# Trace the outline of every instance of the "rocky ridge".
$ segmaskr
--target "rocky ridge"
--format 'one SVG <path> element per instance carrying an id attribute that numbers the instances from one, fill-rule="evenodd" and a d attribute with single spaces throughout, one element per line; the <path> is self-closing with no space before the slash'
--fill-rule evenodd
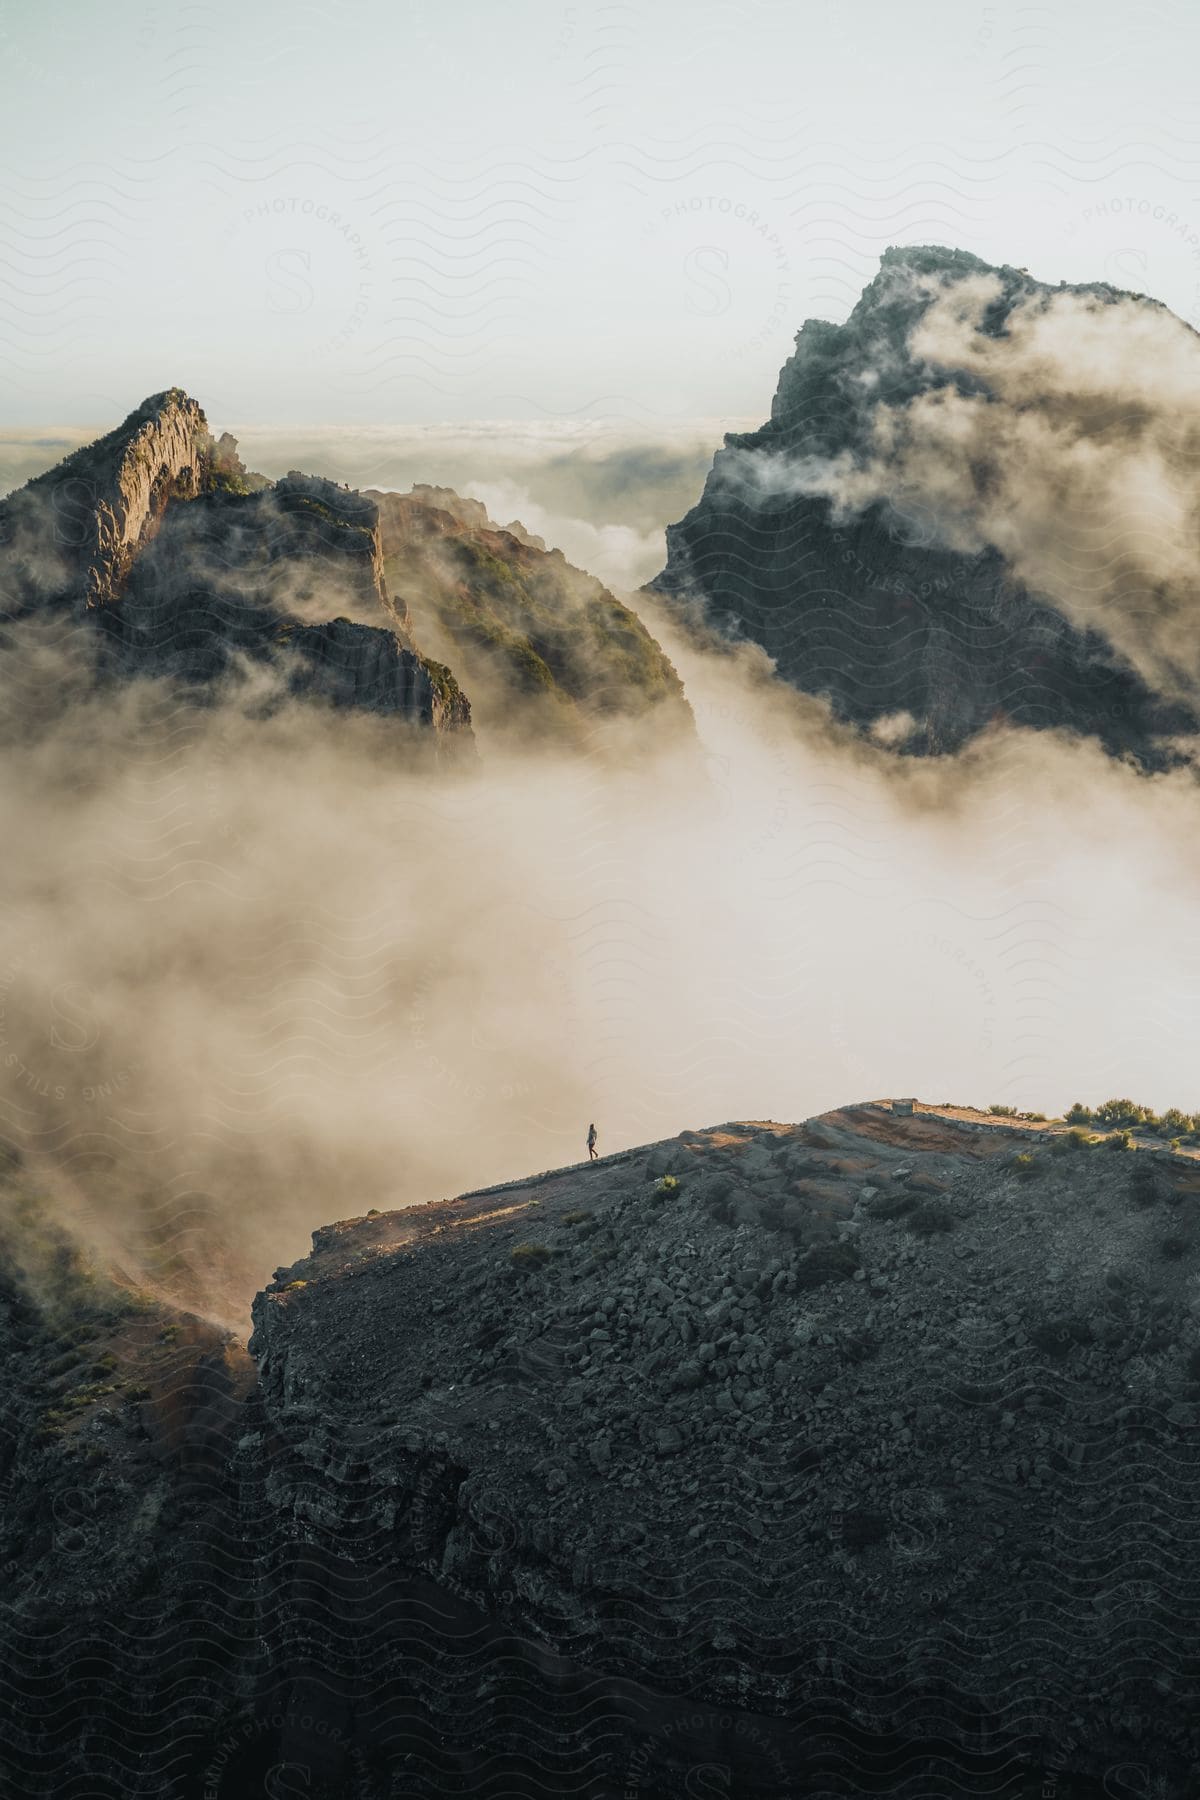
<path id="1" fill-rule="evenodd" d="M 382 714 L 432 730 L 435 738 L 469 740 L 470 706 L 447 668 L 422 654 L 412 636 L 412 620 L 388 595 L 377 509 L 368 499 L 338 484 L 294 471 L 274 484 L 246 470 L 228 433 L 214 440 L 198 403 L 174 388 L 147 400 L 122 425 L 0 503 L 0 599 L 11 629 L 30 619 L 56 619 L 65 630 L 83 630 L 100 679 L 149 675 L 173 679 L 180 693 L 202 699 L 235 686 L 247 662 L 275 668 L 281 677 L 279 694 Z"/>
<path id="2" fill-rule="evenodd" d="M 719 1779 L 738 1796 L 1040 1794 L 1050 1774 L 1076 1797 L 1110 1793 L 1120 1768 L 1143 1767 L 1166 1800 L 1182 1800 L 1196 1762 L 1193 1543 L 1200 1526 L 1200 1169 L 1194 1156 L 946 1108 L 868 1103 L 792 1126 L 742 1121 L 451 1200 L 331 1225 L 255 1301 L 251 1366 L 164 1301 L 123 1302 L 97 1338 L 93 1305 L 50 1309 L 10 1283 L 1 1317 L 12 1406 L 4 1448 L 6 1603 L 0 1741 L 29 1793 L 62 1792 L 85 1772 L 128 1794 L 243 1793 L 270 1768 L 294 1763 L 318 1796 L 476 1792 L 688 1795 Z M 68 1674 L 86 1646 L 108 1669 L 104 1718 Z"/>
<path id="3" fill-rule="evenodd" d="M 69 455 L 54 469 L 34 479 L 0 505 L 0 542 L 6 549 L 6 598 L 11 607 L 13 577 L 26 579 L 41 596 L 49 592 L 76 599 L 88 607 L 109 605 L 119 600 L 137 553 L 151 540 L 171 500 L 193 500 L 206 491 L 216 458 L 205 415 L 197 403 L 177 388 L 150 397 L 111 433 Z"/>
<path id="4" fill-rule="evenodd" d="M 657 740 L 668 734 L 691 735 L 692 719 L 677 672 L 638 616 L 596 580 L 514 522 L 501 529 L 490 520 L 482 504 L 448 489 L 417 486 L 408 495 L 370 490 L 367 497 L 378 507 L 388 585 L 405 600 L 421 641 L 463 674 L 480 726 L 510 741 L 536 736 L 593 752 L 646 727 Z"/>
<path id="5" fill-rule="evenodd" d="M 727 435 L 695 508 L 667 530 L 668 563 L 650 589 L 671 601 L 682 620 L 724 639 L 747 639 L 765 648 L 787 683 L 829 701 L 836 718 L 880 735 L 880 741 L 904 754 L 950 754 L 993 723 L 1079 733 L 1153 771 L 1180 761 L 1178 738 L 1200 730 L 1200 692 L 1155 688 L 1100 629 L 1085 629 L 1050 598 L 1023 585 L 995 547 L 967 553 L 947 546 L 896 494 L 842 513 L 830 497 L 788 477 L 789 469 L 859 470 L 872 454 L 872 428 L 879 407 L 902 408 L 919 396 L 955 392 L 987 397 L 982 378 L 917 354 L 912 341 L 936 298 L 960 283 L 992 279 L 997 289 L 980 331 L 999 340 L 1018 306 L 1044 307 L 1062 295 L 1098 309 L 1124 302 L 1164 315 L 1158 303 L 1099 283 L 1053 287 L 1009 266 L 993 267 L 964 251 L 927 246 L 889 249 L 845 324 L 806 320 L 779 380 L 769 419 L 757 432 Z M 1080 430 L 1102 440 L 1117 410 L 1110 406 Z M 1147 585 L 1133 582 L 1125 604 L 1132 616 L 1149 604 Z"/>

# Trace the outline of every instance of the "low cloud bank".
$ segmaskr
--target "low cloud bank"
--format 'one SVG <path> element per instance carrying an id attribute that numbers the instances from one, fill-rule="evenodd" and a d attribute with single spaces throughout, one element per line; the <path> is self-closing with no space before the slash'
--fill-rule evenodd
<path id="1" fill-rule="evenodd" d="M 47 637 L 0 662 L 4 773 L 0 810 L 9 874 L 0 987 L 1 1119 L 75 1226 L 131 1266 L 234 1321 L 270 1269 L 302 1252 L 315 1225 L 375 1207 L 395 1208 L 578 1158 L 592 1118 L 604 1151 L 732 1117 L 798 1118 L 837 1103 L 894 1092 L 1046 1109 L 1120 1090 L 1194 1110 L 1200 959 L 1193 926 L 1196 794 L 1190 778 L 1137 778 L 1082 744 L 1000 735 L 947 764 L 903 760 L 846 736 L 816 704 L 779 690 L 753 655 L 710 656 L 653 620 L 686 679 L 703 752 L 669 751 L 631 767 L 528 754 L 490 756 L 473 775 L 410 767 L 394 726 L 298 706 L 251 720 L 238 700 L 200 713 L 149 680 L 63 705 L 69 683 L 84 684 L 77 645 Z"/>

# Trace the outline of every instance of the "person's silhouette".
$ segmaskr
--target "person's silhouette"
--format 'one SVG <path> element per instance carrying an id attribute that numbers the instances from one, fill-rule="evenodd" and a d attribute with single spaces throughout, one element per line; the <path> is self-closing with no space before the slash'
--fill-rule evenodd
<path id="1" fill-rule="evenodd" d="M 589 1159 L 594 1160 L 598 1157 L 596 1148 L 597 1134 L 594 1122 L 589 1124 L 587 1140 L 587 1146 L 589 1154 Z"/>

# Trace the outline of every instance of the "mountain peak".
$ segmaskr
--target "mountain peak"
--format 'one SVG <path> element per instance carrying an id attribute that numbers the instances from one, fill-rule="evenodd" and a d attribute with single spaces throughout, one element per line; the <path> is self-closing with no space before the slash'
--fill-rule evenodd
<path id="1" fill-rule="evenodd" d="M 1200 664 L 1180 530 L 1200 532 L 1193 477 L 1195 453 L 1179 397 L 1200 384 L 1196 333 L 1158 302 L 1100 283 L 1050 286 L 1022 270 L 942 246 L 891 247 L 844 324 L 808 320 L 781 374 L 768 421 L 759 431 L 728 435 L 697 506 L 667 533 L 668 565 L 654 585 L 690 616 L 762 644 L 787 682 L 828 700 L 835 715 L 905 753 L 952 752 L 995 723 L 1079 732 L 1150 770 L 1192 755 L 1183 740 L 1200 734 Z"/>
<path id="2" fill-rule="evenodd" d="M 10 525 L 1 542 L 38 530 L 39 516 L 57 563 L 49 574 L 49 584 L 75 591 L 88 609 L 108 605 L 120 598 L 135 557 L 155 533 L 169 500 L 194 498 L 204 491 L 214 446 L 202 407 L 177 386 L 148 397 L 109 433 L 75 451 L 4 504 Z"/>
<path id="3" fill-rule="evenodd" d="M 90 644 L 102 677 L 148 675 L 171 678 L 199 698 L 252 661 L 276 666 L 281 694 L 388 715 L 469 737 L 469 705 L 447 669 L 422 657 L 412 641 L 409 618 L 386 593 L 377 509 L 369 499 L 332 481 L 292 470 L 275 484 L 248 472 L 229 433 L 214 439 L 201 405 L 174 386 L 146 398 L 123 421 L 0 504 L 0 594 L 9 617 L 19 618 L 48 606 L 80 613 L 98 629 Z"/>

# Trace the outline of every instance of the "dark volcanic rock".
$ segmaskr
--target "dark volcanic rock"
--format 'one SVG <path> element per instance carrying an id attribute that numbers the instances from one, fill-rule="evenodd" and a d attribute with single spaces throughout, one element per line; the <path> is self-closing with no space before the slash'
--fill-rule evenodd
<path id="1" fill-rule="evenodd" d="M 749 1800 L 868 1794 L 1040 1795 L 1050 1769 L 1064 1793 L 1100 1797 L 1113 1768 L 1137 1768 L 1166 1800 L 1183 1800 L 1196 1762 L 1193 1541 L 1200 1524 L 1197 1161 L 1162 1151 L 1078 1147 L 1062 1133 L 920 1107 L 907 1118 L 870 1104 L 797 1126 L 734 1124 L 449 1202 L 332 1225 L 255 1302 L 254 1372 L 221 1334 L 180 1310 L 104 1282 L 56 1242 L 20 1169 L 4 1176 L 0 1332 L 4 1369 L 0 1758 L 23 1794 L 249 1795 L 283 1779 L 312 1796 L 646 1793 L 672 1800 L 709 1789 Z M 873 1202 L 910 1187 L 950 1218 L 936 1233 Z"/>
<path id="2" fill-rule="evenodd" d="M 313 694 L 333 704 L 395 715 L 431 726 L 467 725 L 470 717 L 465 700 L 443 667 L 419 657 L 399 643 L 395 636 L 342 617 L 325 623 L 284 628 L 279 638 L 304 666 L 292 669 L 290 691 L 300 695 Z"/>
<path id="3" fill-rule="evenodd" d="M 1104 605 L 1090 606 L 1097 531 L 1114 563 L 1137 532 L 1097 518 L 1090 536 L 1063 517 L 1062 563 L 1079 562 L 1080 605 L 1072 611 L 1021 578 L 994 542 L 956 549 L 955 538 L 989 537 L 983 504 L 939 517 L 934 501 L 915 505 L 896 464 L 890 490 L 885 447 L 883 476 L 854 497 L 853 483 L 880 450 L 876 429 L 885 410 L 904 427 L 910 403 L 941 392 L 992 404 L 981 340 L 1006 343 L 1016 309 L 1027 320 L 1059 299 L 1092 311 L 1121 304 L 1170 318 L 1153 302 L 1102 285 L 1050 288 L 1013 267 L 992 268 L 965 252 L 929 247 L 890 250 L 844 326 L 807 320 L 781 374 L 770 420 L 757 432 L 727 435 L 697 506 L 667 533 L 668 564 L 651 588 L 676 600 L 684 616 L 765 647 L 783 677 L 804 692 L 828 698 L 837 717 L 865 728 L 880 725 L 884 740 L 909 753 L 954 751 L 991 722 L 1094 735 L 1108 751 L 1155 769 L 1178 758 L 1170 736 L 1198 731 L 1200 692 L 1193 677 L 1167 683 L 1146 678 L 1107 630 Z M 913 346 L 932 305 L 962 282 L 992 282 L 972 356 L 940 363 Z M 1140 399 L 1135 392 L 1106 406 L 1072 398 L 1062 437 L 1062 468 L 1079 443 L 1103 449 L 1123 421 L 1136 431 Z M 1159 604 L 1154 583 L 1131 575 L 1117 599 L 1132 626 L 1140 614 L 1151 620 Z M 981 499 L 996 473 L 983 456 L 975 473 Z M 1160 529 L 1149 512 L 1140 525 L 1143 537 Z M 1048 402 L 1049 425 L 1064 426 Z"/>
<path id="4" fill-rule="evenodd" d="M 377 509 L 369 499 L 330 481 L 293 471 L 274 485 L 247 472 L 228 433 L 214 442 L 200 407 L 177 389 L 149 399 L 116 430 L 0 503 L 0 592 L 10 624 L 55 615 L 84 631 L 100 677 L 171 677 L 194 698 L 204 698 L 253 663 L 273 666 L 283 676 L 277 693 L 381 712 L 443 734 L 469 735 L 470 707 L 447 668 L 422 656 L 412 639 L 411 620 L 386 591 Z"/>

